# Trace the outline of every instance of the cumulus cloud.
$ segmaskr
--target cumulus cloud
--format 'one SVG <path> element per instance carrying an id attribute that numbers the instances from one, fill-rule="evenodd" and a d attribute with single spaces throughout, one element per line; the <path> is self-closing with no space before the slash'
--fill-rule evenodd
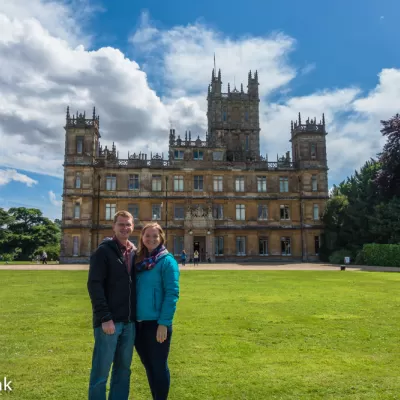
<path id="1" fill-rule="evenodd" d="M 12 181 L 20 182 L 25 184 L 29 187 L 32 187 L 33 185 L 38 183 L 39 182 L 35 180 L 24 174 L 18 173 L 16 170 L 12 169 L 0 169 L 0 186 L 6 185 Z"/>
<path id="2" fill-rule="evenodd" d="M 2 74 L 0 78 L 0 141 L 8 144 L 0 149 L 0 155 L 3 165 L 61 176 L 64 140 L 63 126 L 66 106 L 70 104 L 72 110 L 89 110 L 95 105 L 100 112 L 102 133 L 109 143 L 114 141 L 123 146 L 145 144 L 148 140 L 152 141 L 161 135 L 168 139 L 168 116 L 166 108 L 157 95 L 148 85 L 146 74 L 140 70 L 137 62 L 128 59 L 120 50 L 108 47 L 88 52 L 83 46 L 73 47 L 66 41 L 47 30 L 37 18 L 12 18 L 0 11 L 0 62 L 2 66 Z"/>
<path id="3" fill-rule="evenodd" d="M 57 200 L 57 196 L 56 195 L 53 191 L 49 191 L 48 193 L 50 202 L 55 206 L 57 206 L 57 207 L 62 205 L 62 200 Z"/>

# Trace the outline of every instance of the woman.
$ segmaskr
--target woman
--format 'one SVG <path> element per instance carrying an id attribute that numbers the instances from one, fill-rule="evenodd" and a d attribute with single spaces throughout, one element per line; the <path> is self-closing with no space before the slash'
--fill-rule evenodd
<path id="1" fill-rule="evenodd" d="M 170 385 L 170 375 L 167 361 L 170 348 L 172 329 L 172 323 L 179 294 L 179 272 L 178 265 L 174 258 L 165 247 L 165 235 L 161 227 L 156 223 L 149 223 L 143 227 L 140 237 L 139 246 L 135 263 L 136 268 L 137 306 L 137 323 L 135 347 L 146 371 L 151 392 L 154 400 L 162 400 L 167 399 Z"/>
<path id="2" fill-rule="evenodd" d="M 187 254 L 186 256 L 186 252 L 184 249 L 181 254 L 181 262 L 182 266 L 185 266 L 186 262 Z"/>

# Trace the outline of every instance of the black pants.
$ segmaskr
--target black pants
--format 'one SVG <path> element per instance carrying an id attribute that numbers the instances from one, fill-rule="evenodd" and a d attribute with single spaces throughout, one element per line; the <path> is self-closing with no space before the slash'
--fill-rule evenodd
<path id="1" fill-rule="evenodd" d="M 170 384 L 170 374 L 168 366 L 168 358 L 172 333 L 172 327 L 168 327 L 167 334 L 167 339 L 162 343 L 157 342 L 156 336 L 158 325 L 157 321 L 144 321 L 136 323 L 136 335 L 135 344 L 136 350 L 145 368 L 153 400 L 167 400 Z"/>

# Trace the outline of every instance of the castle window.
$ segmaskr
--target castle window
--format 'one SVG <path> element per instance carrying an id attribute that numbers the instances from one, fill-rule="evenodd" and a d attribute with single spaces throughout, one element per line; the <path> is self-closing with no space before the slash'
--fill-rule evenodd
<path id="1" fill-rule="evenodd" d="M 113 220 L 114 216 L 116 212 L 116 204 L 106 204 L 106 208 L 105 217 L 106 220 Z"/>
<path id="2" fill-rule="evenodd" d="M 268 239 L 266 238 L 259 238 L 259 255 L 263 256 L 267 256 L 268 254 Z"/>
<path id="3" fill-rule="evenodd" d="M 247 134 L 245 137 L 245 150 L 248 151 L 249 149 L 249 137 Z"/>
<path id="4" fill-rule="evenodd" d="M 221 151 L 217 151 L 213 152 L 213 160 L 216 161 L 221 161 L 223 158 L 223 152 Z"/>
<path id="5" fill-rule="evenodd" d="M 312 191 L 317 191 L 318 189 L 317 175 L 312 175 L 312 181 L 311 179 L 312 185 Z"/>
<path id="6" fill-rule="evenodd" d="M 223 205 L 221 204 L 214 204 L 213 207 L 213 218 L 216 219 L 223 219 Z"/>
<path id="7" fill-rule="evenodd" d="M 244 221 L 245 219 L 245 205 L 241 204 L 237 205 L 236 206 L 236 220 L 240 220 Z"/>
<path id="8" fill-rule="evenodd" d="M 80 172 L 78 172 L 76 173 L 75 182 L 75 188 L 80 189 L 81 187 L 81 176 Z"/>
<path id="9" fill-rule="evenodd" d="M 288 184 L 288 177 L 281 177 L 279 178 L 280 186 L 280 192 L 287 192 L 289 191 Z"/>
<path id="10" fill-rule="evenodd" d="M 203 176 L 194 175 L 194 190 L 197 191 L 203 191 Z"/>
<path id="11" fill-rule="evenodd" d="M 213 187 L 214 191 L 218 192 L 222 192 L 223 190 L 223 176 L 214 176 L 213 179 Z"/>
<path id="12" fill-rule="evenodd" d="M 248 121 L 249 119 L 249 113 L 247 110 L 245 113 L 245 120 Z"/>
<path id="13" fill-rule="evenodd" d="M 184 218 L 184 206 L 182 205 L 175 205 L 174 210 L 174 219 L 177 220 L 183 220 Z"/>
<path id="14" fill-rule="evenodd" d="M 258 176 L 257 179 L 257 188 L 258 192 L 266 192 L 267 190 L 267 180 L 266 176 Z"/>
<path id="15" fill-rule="evenodd" d="M 283 220 L 288 220 L 290 219 L 289 206 L 287 205 L 280 205 L 280 219 Z"/>
<path id="16" fill-rule="evenodd" d="M 313 207 L 313 219 L 315 220 L 319 220 L 319 206 L 318 204 L 314 204 Z"/>
<path id="17" fill-rule="evenodd" d="M 237 236 L 239 237 L 236 237 L 236 255 L 241 256 L 245 256 L 246 254 L 246 238 L 241 236 Z"/>
<path id="18" fill-rule="evenodd" d="M 223 111 L 222 113 L 222 117 L 223 121 L 226 121 L 227 119 L 227 115 L 226 111 Z"/>
<path id="19" fill-rule="evenodd" d="M 76 153 L 79 154 L 83 154 L 83 148 L 84 138 L 81 136 L 77 136 L 76 139 Z"/>
<path id="20" fill-rule="evenodd" d="M 75 203 L 74 208 L 74 219 L 79 219 L 80 217 L 81 211 L 81 207 L 80 203 Z"/>
<path id="21" fill-rule="evenodd" d="M 182 176 L 174 176 L 174 191 L 183 191 L 184 189 L 184 177 Z"/>
<path id="22" fill-rule="evenodd" d="M 175 150 L 174 153 L 174 158 L 176 159 L 183 160 L 184 158 L 184 151 L 180 150 Z"/>
<path id="23" fill-rule="evenodd" d="M 258 220 L 268 220 L 268 206 L 264 204 L 259 204 L 258 207 Z"/>
<path id="24" fill-rule="evenodd" d="M 193 153 L 193 159 L 196 160 L 203 160 L 203 151 L 198 150 L 194 150 Z"/>
<path id="25" fill-rule="evenodd" d="M 139 175 L 137 174 L 130 174 L 129 177 L 129 183 L 128 181 L 129 190 L 138 190 L 139 188 Z"/>
<path id="26" fill-rule="evenodd" d="M 311 143 L 310 146 L 310 155 L 311 159 L 316 159 L 317 155 L 317 147 L 315 143 Z"/>
<path id="27" fill-rule="evenodd" d="M 181 255 L 182 252 L 184 248 L 184 237 L 182 236 L 174 236 L 174 255 L 177 256 Z"/>
<path id="28" fill-rule="evenodd" d="M 238 192 L 244 192 L 244 176 L 238 176 L 240 177 L 236 177 L 235 184 L 235 190 Z"/>
<path id="29" fill-rule="evenodd" d="M 128 204 L 128 212 L 132 214 L 134 221 L 139 220 L 139 205 L 137 204 Z"/>
<path id="30" fill-rule="evenodd" d="M 106 177 L 106 190 L 109 191 L 115 191 L 116 189 L 116 175 L 109 175 L 107 176 Z"/>
<path id="31" fill-rule="evenodd" d="M 152 191 L 161 191 L 162 183 L 162 179 L 161 175 L 152 175 Z"/>
<path id="32" fill-rule="evenodd" d="M 152 207 L 152 220 L 161 220 L 161 205 L 159 204 L 153 204 Z"/>
<path id="33" fill-rule="evenodd" d="M 224 254 L 224 237 L 220 236 L 221 237 L 216 237 L 214 238 L 215 250 L 215 256 L 223 256 Z"/>
<path id="34" fill-rule="evenodd" d="M 282 256 L 290 256 L 291 254 L 291 238 L 289 237 L 281 237 L 281 252 Z"/>
<path id="35" fill-rule="evenodd" d="M 79 256 L 79 236 L 73 236 L 73 248 L 72 255 L 75 256 Z"/>

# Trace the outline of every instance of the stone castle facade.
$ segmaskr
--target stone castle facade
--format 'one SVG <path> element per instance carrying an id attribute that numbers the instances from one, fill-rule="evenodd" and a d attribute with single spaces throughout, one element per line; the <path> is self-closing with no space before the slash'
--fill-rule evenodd
<path id="1" fill-rule="evenodd" d="M 184 248 L 190 257 L 198 249 L 202 261 L 238 261 L 297 260 L 310 261 L 318 259 L 320 237 L 323 227 L 320 221 L 328 196 L 325 120 L 308 120 L 303 123 L 300 114 L 296 122 L 292 122 L 290 133 L 291 151 L 273 161 L 260 155 L 259 92 L 258 74 L 249 72 L 247 91 L 228 88 L 227 94 L 222 92 L 221 72 L 213 71 L 207 97 L 208 132 L 203 140 L 189 132 L 180 135 L 170 128 L 168 157 L 158 154 L 128 154 L 128 159 L 119 159 L 115 146 L 103 148 L 100 144 L 99 118 L 94 109 L 91 119 L 84 114 L 71 115 L 67 109 L 66 122 L 62 224 L 61 263 L 87 262 L 92 252 L 104 238 L 112 235 L 112 220 L 115 212 L 124 209 L 133 213 L 136 228 L 130 240 L 137 243 L 141 226 L 150 221 L 157 221 L 166 230 L 168 251 L 178 256 Z"/>

